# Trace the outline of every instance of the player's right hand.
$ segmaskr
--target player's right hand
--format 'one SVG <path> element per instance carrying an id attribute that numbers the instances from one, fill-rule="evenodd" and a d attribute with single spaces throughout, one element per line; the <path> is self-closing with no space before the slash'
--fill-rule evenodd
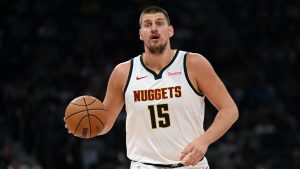
<path id="1" fill-rule="evenodd" d="M 205 140 L 205 139 L 200 136 L 200 137 L 196 139 L 185 147 L 182 151 L 180 155 L 180 159 L 184 165 L 188 166 L 192 165 L 193 166 L 197 164 L 198 162 L 202 160 L 206 152 L 209 145 Z"/>

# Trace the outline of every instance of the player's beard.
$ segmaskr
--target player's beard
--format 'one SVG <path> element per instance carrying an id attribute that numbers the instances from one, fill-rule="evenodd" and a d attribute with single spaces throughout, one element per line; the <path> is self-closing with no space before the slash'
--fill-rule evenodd
<path id="1" fill-rule="evenodd" d="M 146 44 L 146 46 L 151 54 L 161 54 L 165 51 L 167 44 L 168 43 L 163 43 L 165 44 L 160 44 L 156 46 L 157 45 L 151 45 L 147 46 Z"/>

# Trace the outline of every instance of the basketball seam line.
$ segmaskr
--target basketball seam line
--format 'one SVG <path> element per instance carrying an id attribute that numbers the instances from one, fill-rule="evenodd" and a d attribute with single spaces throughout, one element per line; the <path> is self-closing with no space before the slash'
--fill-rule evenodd
<path id="1" fill-rule="evenodd" d="M 74 113 L 66 117 L 65 120 L 66 120 L 70 117 L 79 113 L 81 113 L 85 111 L 92 110 L 92 111 L 95 110 L 100 110 L 107 111 L 104 109 L 84 109 L 86 110 L 82 110 Z"/>
<path id="2" fill-rule="evenodd" d="M 77 126 L 74 132 L 74 134 L 75 134 L 81 122 L 85 117 L 90 116 L 88 115 L 86 115 L 82 117 Z M 94 115 L 90 115 L 91 116 L 95 117 L 101 124 L 104 128 L 104 125 L 101 119 Z M 91 131 L 91 128 L 90 129 Z"/>
<path id="3" fill-rule="evenodd" d="M 83 117 L 82 117 L 79 122 L 74 132 L 74 135 L 76 135 L 76 132 L 81 122 L 87 115 Z"/>
<path id="4" fill-rule="evenodd" d="M 100 122 L 104 129 L 104 125 L 101 119 L 94 115 L 89 115 L 93 117 L 94 117 Z"/>
<path id="5" fill-rule="evenodd" d="M 83 98 L 85 105 L 88 116 L 89 123 L 90 133 L 90 138 L 91 136 L 92 130 L 91 125 L 89 112 L 88 107 L 86 103 L 86 101 L 84 97 Z M 96 100 L 96 99 L 95 98 L 95 100 Z"/>

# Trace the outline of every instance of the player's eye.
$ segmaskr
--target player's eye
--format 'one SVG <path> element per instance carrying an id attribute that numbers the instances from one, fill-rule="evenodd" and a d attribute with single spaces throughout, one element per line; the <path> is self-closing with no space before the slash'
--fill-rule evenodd
<path id="1" fill-rule="evenodd" d="M 146 28 L 147 28 L 151 27 L 151 24 L 149 23 L 144 23 L 143 27 L 144 26 Z"/>
<path id="2" fill-rule="evenodd" d="M 156 22 L 157 27 L 158 26 L 161 26 L 165 24 L 163 23 L 165 22 L 160 21 Z"/>

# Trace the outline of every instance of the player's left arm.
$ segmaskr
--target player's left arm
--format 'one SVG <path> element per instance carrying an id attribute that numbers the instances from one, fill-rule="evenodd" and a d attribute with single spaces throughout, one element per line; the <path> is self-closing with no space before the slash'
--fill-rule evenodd
<path id="1" fill-rule="evenodd" d="M 234 101 L 227 90 L 225 86 L 213 68 L 209 61 L 200 54 L 190 53 L 187 57 L 187 68 L 189 77 L 195 87 L 205 95 L 212 104 L 218 111 L 218 112 L 213 122 L 209 128 L 200 136 L 191 143 L 187 145 L 180 155 L 180 160 L 183 160 L 184 165 L 194 165 L 198 163 L 200 159 L 204 156 L 207 150 L 208 146 L 217 140 L 225 134 L 238 118 L 238 109 Z"/>

